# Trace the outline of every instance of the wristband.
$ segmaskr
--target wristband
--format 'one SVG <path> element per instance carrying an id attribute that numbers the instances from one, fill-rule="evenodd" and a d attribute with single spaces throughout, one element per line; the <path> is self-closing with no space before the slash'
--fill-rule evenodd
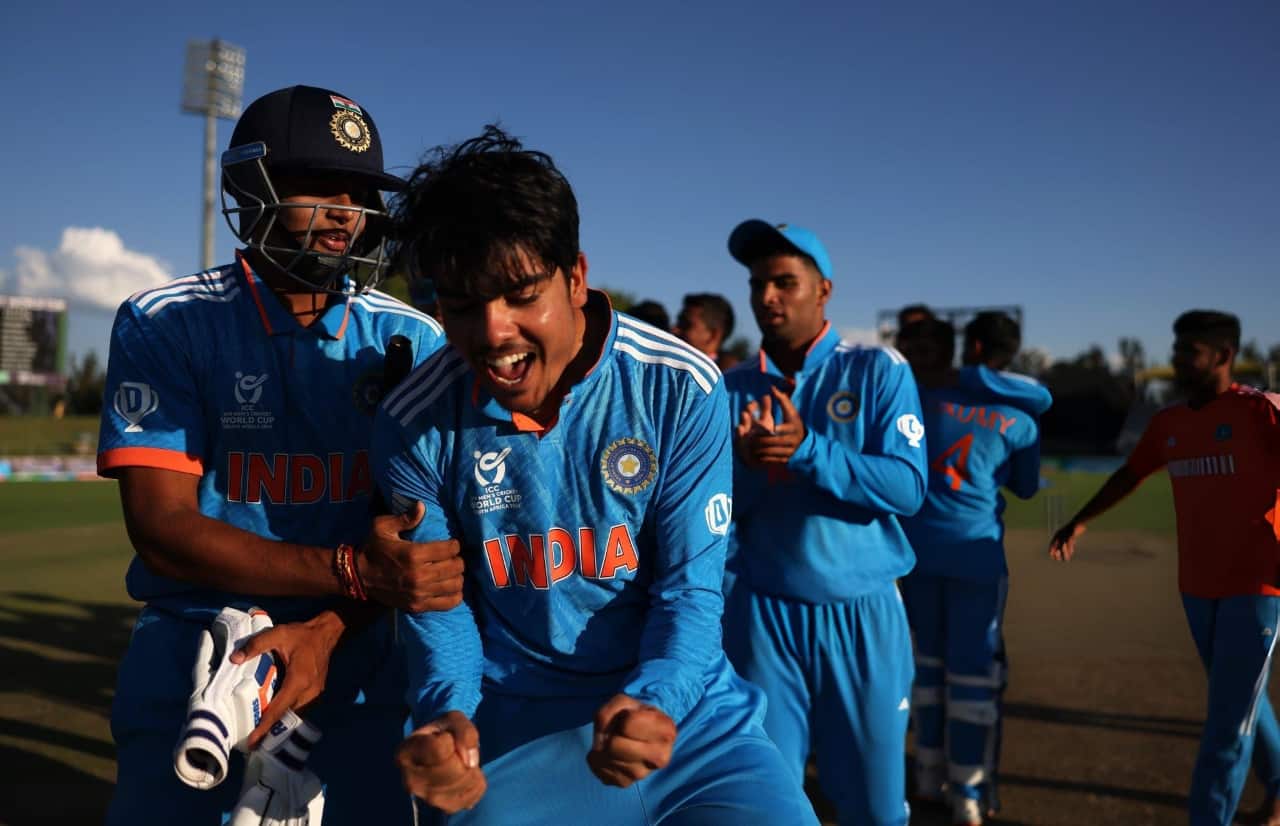
<path id="1" fill-rule="evenodd" d="M 345 597 L 358 601 L 366 601 L 368 597 L 356 567 L 356 551 L 350 544 L 340 544 L 335 551 L 333 565 L 335 573 Z"/>

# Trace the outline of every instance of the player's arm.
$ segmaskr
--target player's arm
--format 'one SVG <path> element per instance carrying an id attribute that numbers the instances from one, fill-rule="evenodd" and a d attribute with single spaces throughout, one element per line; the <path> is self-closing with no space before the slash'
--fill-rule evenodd
<path id="1" fill-rule="evenodd" d="M 603 782 L 624 787 L 667 765 L 680 723 L 703 695 L 705 671 L 721 653 L 722 587 L 727 529 L 731 516 L 731 439 L 724 425 L 729 410 L 722 380 L 708 394 L 693 386 L 674 429 L 674 439 L 653 504 L 656 544 L 649 595 L 650 602 L 640 640 L 637 665 L 618 694 L 596 713 L 594 744 L 587 763 Z"/>
<path id="2" fill-rule="evenodd" d="M 1077 514 L 1056 532 L 1050 543 L 1049 552 L 1051 558 L 1061 561 L 1069 561 L 1075 553 L 1075 540 L 1086 531 L 1086 524 L 1109 510 L 1130 494 L 1143 481 L 1126 464 L 1112 474 L 1098 491 L 1081 509 Z"/>
<path id="3" fill-rule="evenodd" d="M 1010 456 L 1008 462 L 1008 476 L 1005 482 L 1005 487 L 1021 499 L 1029 499 L 1036 495 L 1039 489 L 1041 461 L 1039 444 L 1015 450 Z"/>
<path id="4" fill-rule="evenodd" d="M 275 541 L 204 515 L 199 509 L 199 481 L 206 471 L 205 412 L 198 390 L 201 383 L 181 331 L 165 328 L 129 301 L 122 304 L 113 327 L 107 377 L 107 396 L 115 402 L 103 410 L 98 465 L 100 474 L 118 478 L 127 531 L 141 560 L 152 573 L 219 590 L 259 596 L 336 596 L 345 593 L 334 567 L 336 549 Z M 450 607 L 460 599 L 461 569 L 456 546 L 413 545 L 399 539 L 394 525 L 383 523 L 367 538 L 356 564 L 368 597 L 395 607 Z"/>
<path id="5" fill-rule="evenodd" d="M 397 617 L 408 674 L 406 699 L 412 711 L 415 729 L 399 748 L 397 758 L 406 787 L 416 796 L 449 814 L 474 805 L 485 792 L 485 780 L 480 768 L 478 734 L 471 720 L 480 699 L 483 653 L 479 632 L 468 604 L 464 601 L 447 611 L 404 613 Z M 407 501 L 421 502 L 425 510 L 422 520 L 408 534 L 415 541 L 434 541 L 451 538 L 458 530 L 450 524 L 441 505 L 441 480 L 437 471 L 439 452 L 438 436 L 428 431 L 415 443 L 398 423 L 381 408 L 375 420 L 371 459 L 374 476 L 383 498 L 395 509 Z"/>
<path id="6" fill-rule="evenodd" d="M 913 515 L 923 503 L 927 485 L 927 459 L 919 397 L 909 366 L 892 361 L 887 354 L 878 354 L 863 403 L 866 420 L 864 443 L 861 451 L 853 451 L 837 441 L 808 429 L 787 463 L 788 469 L 800 474 L 816 487 L 838 500 L 864 509 L 901 515 Z M 775 391 L 784 413 L 784 421 L 799 421 L 799 415 L 788 399 Z"/>
<path id="7" fill-rule="evenodd" d="M 200 513 L 198 501 L 199 476 L 179 471 L 143 466 L 126 466 L 116 470 L 127 531 L 137 553 L 149 570 L 156 574 L 225 591 L 264 596 L 340 596 L 343 590 L 332 569 L 333 550 L 267 539 Z"/>
<path id="8" fill-rule="evenodd" d="M 1007 476 L 1003 485 L 1021 499 L 1030 499 L 1038 492 L 1040 484 L 1041 466 L 1041 447 L 1039 427 L 1034 420 L 1027 419 L 1023 422 L 1016 422 L 1013 426 L 1017 431 L 1017 440 L 1007 461 Z"/>
<path id="9" fill-rule="evenodd" d="M 963 367 L 960 371 L 959 382 L 961 387 L 983 397 L 993 397 L 1004 403 L 1015 407 L 1037 418 L 1052 406 L 1052 395 L 1045 386 L 1031 377 L 1005 371 L 997 371 L 981 365 Z"/>
<path id="10" fill-rule="evenodd" d="M 1084 533 L 1089 522 L 1108 511 L 1135 490 L 1147 476 L 1164 465 L 1165 461 L 1159 447 L 1164 437 L 1162 431 L 1163 417 L 1158 414 L 1148 426 L 1136 447 L 1124 465 L 1112 474 L 1103 485 L 1068 522 L 1055 533 L 1049 544 L 1049 554 L 1051 558 L 1060 561 L 1069 561 L 1075 553 L 1075 540 Z"/>

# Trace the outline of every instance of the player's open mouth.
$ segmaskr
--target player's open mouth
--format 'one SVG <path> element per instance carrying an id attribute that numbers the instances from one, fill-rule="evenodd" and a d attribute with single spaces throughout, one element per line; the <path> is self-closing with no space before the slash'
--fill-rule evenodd
<path id="1" fill-rule="evenodd" d="M 514 387 L 518 385 L 525 379 L 534 360 L 534 354 L 530 352 L 522 352 L 486 357 L 485 362 L 489 376 L 494 383 L 502 387 Z"/>
<path id="2" fill-rule="evenodd" d="M 327 231 L 313 234 L 313 248 L 332 253 L 340 254 L 345 252 L 350 242 L 350 234 L 344 231 Z"/>

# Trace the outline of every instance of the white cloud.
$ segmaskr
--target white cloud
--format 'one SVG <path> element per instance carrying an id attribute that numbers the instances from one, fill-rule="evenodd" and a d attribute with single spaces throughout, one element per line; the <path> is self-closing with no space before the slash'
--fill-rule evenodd
<path id="1" fill-rule="evenodd" d="M 167 265 L 152 256 L 127 249 L 117 232 L 102 228 L 68 227 L 63 231 L 58 249 L 50 252 L 27 246 L 16 247 L 17 268 L 12 272 L 0 271 L 0 280 L 6 291 L 22 295 L 66 298 L 71 304 L 93 309 L 112 311 L 126 298 L 136 291 L 160 285 L 171 278 Z"/>
<path id="2" fill-rule="evenodd" d="M 868 346 L 881 344 L 882 340 L 877 330 L 873 328 L 847 327 L 840 327 L 839 332 L 842 339 L 849 342 Z"/>

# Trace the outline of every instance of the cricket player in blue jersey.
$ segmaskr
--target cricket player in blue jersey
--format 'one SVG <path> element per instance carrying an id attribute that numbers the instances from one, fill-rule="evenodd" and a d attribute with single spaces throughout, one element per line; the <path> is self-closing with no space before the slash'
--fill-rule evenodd
<path id="1" fill-rule="evenodd" d="M 394 505 L 420 499 L 428 512 L 412 536 L 420 541 L 459 539 L 467 564 L 467 599 L 454 611 L 405 615 L 403 622 L 416 729 L 399 754 L 406 787 L 457 824 L 814 824 L 812 808 L 762 728 L 763 695 L 733 673 L 722 651 L 720 630 L 725 536 L 731 520 L 731 452 L 723 381 L 713 362 L 668 333 L 612 311 L 604 294 L 587 288 L 587 260 L 578 247 L 578 209 L 571 187 L 549 158 L 490 126 L 481 136 L 437 153 L 415 172 L 399 205 L 396 236 L 411 259 L 408 270 L 433 274 L 450 346 L 433 357 L 385 400 L 374 429 L 374 471 L 383 495 Z"/>
<path id="2" fill-rule="evenodd" d="M 917 566 L 900 584 L 915 640 L 916 678 L 912 701 L 915 724 L 916 790 L 919 799 L 942 802 L 947 784 L 954 824 L 982 824 L 984 813 L 996 809 L 996 763 L 999 751 L 1000 697 L 1007 681 L 1002 629 L 1008 574 L 1003 546 L 1002 485 L 1023 499 L 1035 495 L 1040 481 L 1039 427 L 1035 417 L 974 379 L 972 386 L 962 386 L 959 372 L 952 367 L 956 334 L 950 322 L 928 318 L 909 324 L 899 332 L 898 343 L 913 368 L 920 391 L 930 462 L 929 488 L 923 508 L 902 522 L 917 556 Z M 966 359 L 987 356 L 990 367 L 1001 368 L 1015 355 L 1021 338 L 1015 321 L 1002 314 L 983 313 L 966 327 Z M 992 374 L 987 381 L 1015 381 Z"/>
<path id="3" fill-rule="evenodd" d="M 383 351 L 392 335 L 404 336 L 420 358 L 437 349 L 441 328 L 419 312 L 373 289 L 382 269 L 386 218 L 379 190 L 399 190 L 404 181 L 383 172 L 381 144 L 373 120 L 357 103 L 327 90 L 298 86 L 267 94 L 243 111 L 223 160 L 224 212 L 243 246 L 233 263 L 134 294 L 120 306 L 112 333 L 98 465 L 100 474 L 118 479 L 126 524 L 136 553 L 125 580 L 131 597 L 144 603 L 120 669 L 111 722 L 118 757 L 118 779 L 107 823 L 218 824 L 237 801 L 243 760 L 233 755 L 227 782 L 206 792 L 183 785 L 175 774 L 174 752 L 192 691 L 198 639 L 223 606 L 256 605 L 267 611 L 277 625 L 250 640 L 240 659 L 273 650 L 286 675 L 249 743 L 256 744 L 289 707 L 311 706 L 304 712 L 324 733 L 308 764 L 327 786 L 326 823 L 408 823 L 413 813 L 391 760 L 406 718 L 402 660 L 393 654 L 393 625 L 386 611 L 359 605 L 353 597 L 413 610 L 449 608 L 461 600 L 461 564 L 456 543 L 414 544 L 398 538 L 413 517 L 373 517 L 369 439 L 384 380 Z"/>
<path id="4" fill-rule="evenodd" d="M 750 272 L 751 305 L 763 337 L 759 357 L 738 365 L 725 375 L 737 440 L 734 486 L 738 576 L 725 613 L 726 649 L 740 674 L 764 688 L 768 698 L 767 731 L 783 753 L 791 777 L 800 782 L 813 743 L 822 789 L 836 806 L 841 824 L 905 824 L 909 813 L 905 798 L 903 753 L 913 672 L 910 633 L 895 580 L 911 570 L 915 559 L 897 518 L 917 511 L 925 494 L 925 443 L 915 382 L 903 357 L 890 348 L 844 345 L 823 312 L 832 289 L 832 265 L 826 249 L 811 231 L 752 219 L 738 226 L 729 237 L 729 252 Z"/>

